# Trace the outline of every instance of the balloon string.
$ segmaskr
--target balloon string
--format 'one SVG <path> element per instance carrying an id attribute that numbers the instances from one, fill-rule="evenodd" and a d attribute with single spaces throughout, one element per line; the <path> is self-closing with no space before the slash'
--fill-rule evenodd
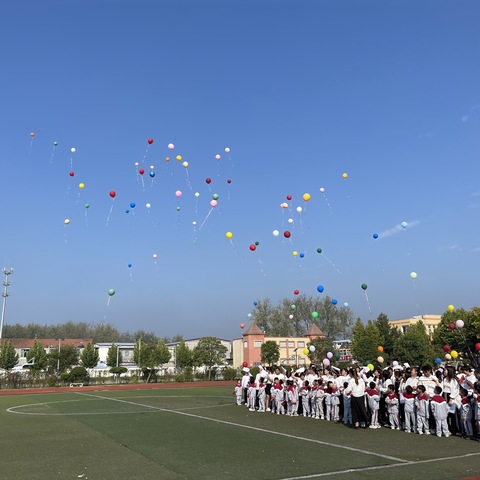
<path id="1" fill-rule="evenodd" d="M 53 159 L 55 151 L 55 147 L 54 145 L 52 152 L 50 160 L 50 164 L 54 163 L 53 162 Z"/>
<path id="2" fill-rule="evenodd" d="M 110 297 L 111 299 L 110 295 L 107 300 L 107 307 L 108 307 L 110 303 Z"/>
<path id="3" fill-rule="evenodd" d="M 214 208 L 212 207 L 203 221 L 199 228 L 199 232 L 200 231 L 207 220 L 212 212 Z"/>
<path id="4" fill-rule="evenodd" d="M 323 196 L 325 200 L 330 211 L 330 214 L 333 214 L 333 212 L 330 204 L 325 194 L 323 194 Z"/>
<path id="5" fill-rule="evenodd" d="M 113 199 L 111 207 L 106 221 L 106 227 L 108 227 L 109 222 L 111 214 L 112 214 L 114 203 L 113 204 L 114 200 L 115 199 Z"/>
<path id="6" fill-rule="evenodd" d="M 331 260 L 322 253 L 321 255 L 326 259 L 328 263 L 330 263 L 332 267 L 334 267 L 339 274 L 343 274 L 342 273 Z"/>
<path id="7" fill-rule="evenodd" d="M 188 186 L 191 191 L 192 189 L 192 188 L 189 178 L 188 169 L 185 169 L 186 175 L 186 180 L 187 186 Z"/>
<path id="8" fill-rule="evenodd" d="M 370 315 L 371 313 L 372 315 L 372 313 L 368 297 L 366 290 L 364 290 L 365 296 L 367 303 Z"/>

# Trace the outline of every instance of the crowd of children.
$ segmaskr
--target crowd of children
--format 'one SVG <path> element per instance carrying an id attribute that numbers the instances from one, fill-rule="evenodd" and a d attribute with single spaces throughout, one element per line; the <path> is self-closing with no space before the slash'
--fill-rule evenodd
<path id="1" fill-rule="evenodd" d="M 396 363 L 383 369 L 378 367 L 371 370 L 367 367 L 357 367 L 348 369 L 317 369 L 313 364 L 308 370 L 301 368 L 293 372 L 277 367 L 267 368 L 261 367 L 255 377 L 245 366 L 243 378 L 237 382 L 234 391 L 237 405 L 246 405 L 251 412 L 269 412 L 279 415 L 307 417 L 340 423 L 351 426 L 375 429 L 384 427 L 411 433 L 441 436 L 460 435 L 464 438 L 478 440 L 480 436 L 479 424 L 480 380 L 480 368 L 473 369 L 467 365 L 441 367 L 435 370 L 429 364 L 418 369 Z"/>

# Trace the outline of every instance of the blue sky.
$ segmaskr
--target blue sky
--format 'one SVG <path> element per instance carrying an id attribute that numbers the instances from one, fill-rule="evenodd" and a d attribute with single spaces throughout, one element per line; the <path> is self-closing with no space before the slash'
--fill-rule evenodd
<path id="1" fill-rule="evenodd" d="M 109 322 L 121 331 L 152 330 L 159 335 L 238 337 L 255 300 L 269 298 L 275 303 L 296 291 L 318 297 L 317 285 L 366 321 L 384 311 L 392 320 L 418 314 L 442 314 L 450 303 L 470 310 L 479 299 L 480 127 L 479 3 L 470 1 L 382 1 L 104 1 L 31 1 L 1 5 L 0 18 L 2 74 L 0 78 L 0 182 L 3 200 L 0 267 L 13 267 L 5 323 Z M 212 194 L 219 194 L 217 207 L 211 208 Z M 253 253 L 248 246 L 260 242 Z M 117 291 L 109 300 L 108 289 Z"/>

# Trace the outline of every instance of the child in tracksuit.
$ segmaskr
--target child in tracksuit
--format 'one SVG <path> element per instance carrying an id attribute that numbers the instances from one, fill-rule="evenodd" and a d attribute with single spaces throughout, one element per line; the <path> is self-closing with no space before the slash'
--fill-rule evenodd
<path id="1" fill-rule="evenodd" d="M 342 395 L 343 399 L 343 422 L 345 425 L 352 424 L 351 399 L 351 392 L 345 393 L 345 389 L 347 388 L 349 384 L 348 382 L 344 382 L 343 385 Z"/>
<path id="2" fill-rule="evenodd" d="M 367 400 L 368 406 L 370 411 L 371 419 L 369 428 L 376 429 L 381 428 L 379 421 L 379 416 L 380 396 L 378 391 L 376 387 L 376 383 L 372 381 L 369 384 L 370 389 L 366 390 Z"/>
<path id="3" fill-rule="evenodd" d="M 325 416 L 327 421 L 338 421 L 339 417 L 339 404 L 340 406 L 339 394 L 334 386 L 334 382 L 328 380 L 327 387 L 324 391 L 325 395 L 326 414 Z"/>
<path id="4" fill-rule="evenodd" d="M 240 380 L 238 380 L 233 392 L 233 393 L 236 397 L 236 405 L 241 405 L 242 403 L 242 398 L 243 390 L 242 385 Z"/>
<path id="5" fill-rule="evenodd" d="M 399 401 L 398 397 L 395 392 L 395 388 L 393 384 L 389 384 L 387 391 L 387 396 L 385 400 L 387 405 L 387 410 L 389 417 L 390 428 L 400 430 L 399 421 Z"/>
<path id="6" fill-rule="evenodd" d="M 464 387 L 460 387 L 461 404 L 460 407 L 460 416 L 462 427 L 462 436 L 465 438 L 472 438 L 473 434 L 472 419 L 472 411 L 470 399 L 468 392 Z"/>
<path id="7" fill-rule="evenodd" d="M 286 399 L 287 403 L 287 411 L 286 415 L 288 416 L 292 416 L 297 415 L 297 396 L 296 387 L 293 382 L 294 381 L 288 380 L 287 383 Z"/>
<path id="8" fill-rule="evenodd" d="M 256 384 L 253 376 L 250 376 L 250 381 L 248 385 L 247 396 L 247 402 L 249 409 L 249 411 L 255 411 L 256 401 L 256 395 L 257 391 L 256 388 Z"/>
<path id="9" fill-rule="evenodd" d="M 316 392 L 316 413 L 315 417 L 316 419 L 320 418 L 321 420 L 325 419 L 325 415 L 324 400 L 326 396 L 323 385 L 319 379 L 319 383 L 318 388 Z"/>
<path id="10" fill-rule="evenodd" d="M 310 390 L 309 381 L 305 380 L 299 390 L 299 397 L 301 398 L 302 402 L 302 406 L 303 416 L 306 417 L 310 417 L 311 415 L 310 402 Z"/>
<path id="11" fill-rule="evenodd" d="M 258 398 L 258 403 L 259 405 L 258 412 L 265 412 L 266 408 L 265 401 L 266 403 L 266 383 L 265 385 L 264 380 L 263 376 L 260 380 L 257 392 Z"/>
<path id="12" fill-rule="evenodd" d="M 424 385 L 417 385 L 417 395 L 415 399 L 415 404 L 417 411 L 417 431 L 421 436 L 424 432 L 426 435 L 430 435 L 429 426 L 429 399 L 426 393 L 426 389 Z"/>
<path id="13" fill-rule="evenodd" d="M 274 385 L 271 392 L 274 399 L 275 405 L 275 409 L 277 414 L 285 414 L 285 391 L 282 379 L 276 378 Z"/>
<path id="14" fill-rule="evenodd" d="M 413 389 L 411 385 L 407 385 L 403 394 L 404 402 L 405 428 L 405 433 L 415 432 L 415 426 L 416 428 L 415 419 L 415 396 L 413 393 Z"/>
<path id="15" fill-rule="evenodd" d="M 436 433 L 437 437 L 441 437 L 443 432 L 444 437 L 449 437 L 450 433 L 448 427 L 447 418 L 449 410 L 449 406 L 442 395 L 442 387 L 436 386 L 434 389 L 434 394 L 431 400 L 430 404 L 433 415 L 435 420 L 436 426 Z"/>

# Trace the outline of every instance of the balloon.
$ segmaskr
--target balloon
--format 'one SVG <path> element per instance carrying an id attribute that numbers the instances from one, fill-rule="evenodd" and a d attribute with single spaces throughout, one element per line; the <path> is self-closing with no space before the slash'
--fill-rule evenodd
<path id="1" fill-rule="evenodd" d="M 227 179 L 227 183 L 230 184 L 231 184 L 231 179 Z"/>
<path id="2" fill-rule="evenodd" d="M 253 244 L 252 243 L 249 247 L 251 251 L 255 251 L 256 250 L 256 246 Z"/>
<path id="3" fill-rule="evenodd" d="M 404 221 L 401 223 L 401 226 L 405 229 L 408 225 L 408 223 Z"/>
<path id="4" fill-rule="evenodd" d="M 71 152 L 72 154 L 76 152 L 76 148 L 72 147 L 71 150 Z"/>
<path id="5" fill-rule="evenodd" d="M 128 214 L 129 213 L 129 209 L 126 209 L 125 212 L 126 213 Z"/>
<path id="6" fill-rule="evenodd" d="M 437 364 L 440 364 L 442 362 L 441 358 L 437 357 L 435 360 L 436 365 Z"/>
<path id="7" fill-rule="evenodd" d="M 449 361 L 450 359 L 451 361 L 452 357 L 450 353 L 446 353 L 448 354 L 445 354 L 445 359 Z"/>
<path id="8" fill-rule="evenodd" d="M 304 193 L 302 197 L 305 202 L 306 202 L 310 200 L 311 196 L 309 193 Z"/>
<path id="9" fill-rule="evenodd" d="M 319 189 L 320 193 L 324 193 L 325 189 L 322 187 Z"/>
<path id="10" fill-rule="evenodd" d="M 177 155 L 176 158 L 176 160 L 180 162 L 181 160 L 182 162 L 182 156 L 181 155 Z"/>
<path id="11" fill-rule="evenodd" d="M 328 367 L 330 364 L 330 360 L 326 358 L 324 358 L 322 362 L 325 367 Z"/>
<path id="12" fill-rule="evenodd" d="M 225 150 L 226 153 L 230 153 L 230 148 L 228 147 L 226 147 Z"/>
<path id="13" fill-rule="evenodd" d="M 284 233 L 284 237 L 286 238 L 290 238 L 291 234 L 289 231 L 285 231 Z"/>
<path id="14" fill-rule="evenodd" d="M 300 206 L 296 208 L 296 210 L 299 214 L 300 213 L 303 211 L 302 206 L 301 208 Z"/>
<path id="15" fill-rule="evenodd" d="M 248 364 L 245 360 L 242 364 L 242 365 L 244 368 L 248 366 Z"/>
<path id="16" fill-rule="evenodd" d="M 454 305 L 450 304 L 449 306 L 448 304 L 448 310 L 450 311 L 454 311 L 455 309 Z"/>
<path id="17" fill-rule="evenodd" d="M 288 204 L 285 202 L 280 204 L 281 208 L 287 209 L 288 208 Z"/>
<path id="18" fill-rule="evenodd" d="M 180 211 L 181 209 L 180 205 L 179 207 L 178 205 L 176 208 L 177 211 Z"/>
<path id="19" fill-rule="evenodd" d="M 286 198 L 286 199 L 290 201 L 291 199 L 292 201 L 292 196 L 291 195 L 287 195 Z"/>
<path id="20" fill-rule="evenodd" d="M 175 193 L 175 195 L 178 199 L 179 198 L 182 196 L 182 192 L 179 190 L 178 189 Z"/>
<path id="21" fill-rule="evenodd" d="M 226 238 L 229 239 L 231 239 L 233 236 L 232 232 L 227 232 L 226 234 Z"/>
<path id="22" fill-rule="evenodd" d="M 257 306 L 259 304 L 257 303 L 259 302 L 255 301 L 253 302 L 254 306 Z"/>
<path id="23" fill-rule="evenodd" d="M 294 257 L 295 255 L 295 258 L 298 254 L 298 252 L 297 251 L 293 251 L 292 253 Z"/>
<path id="24" fill-rule="evenodd" d="M 335 305 L 339 302 L 335 299 L 332 299 L 331 303 L 334 305 Z"/>
<path id="25" fill-rule="evenodd" d="M 314 317 L 315 319 L 318 318 L 319 315 L 318 312 L 314 311 L 311 313 L 313 319 Z"/>
<path id="26" fill-rule="evenodd" d="M 170 162 L 171 158 L 170 160 L 170 157 L 166 156 L 168 157 L 165 157 L 165 160 L 167 163 Z"/>
<path id="27" fill-rule="evenodd" d="M 115 294 L 115 290 L 113 289 L 109 289 L 108 291 L 108 295 L 111 296 L 113 296 Z"/>
<path id="28" fill-rule="evenodd" d="M 315 347 L 314 345 L 310 345 L 309 347 L 309 351 L 312 353 L 315 352 Z"/>
<path id="29" fill-rule="evenodd" d="M 291 307 L 292 310 L 295 310 L 296 309 L 296 305 L 294 304 L 292 304 Z"/>
<path id="30" fill-rule="evenodd" d="M 382 363 L 384 362 L 384 358 L 382 356 L 378 356 L 380 357 L 377 357 L 377 361 L 378 363 Z"/>
<path id="31" fill-rule="evenodd" d="M 374 365 L 370 363 L 366 366 L 368 367 L 370 371 L 373 371 L 374 369 Z"/>
<path id="32" fill-rule="evenodd" d="M 317 248 L 317 253 L 321 253 L 320 254 L 322 253 L 322 249 L 321 248 Z"/>
<path id="33" fill-rule="evenodd" d="M 411 271 L 410 276 L 412 279 L 416 279 L 417 278 L 417 274 L 416 272 L 412 272 Z"/>
<path id="34" fill-rule="evenodd" d="M 293 223 L 293 219 L 291 218 L 289 218 L 288 221 L 288 223 L 292 224 Z"/>
<path id="35" fill-rule="evenodd" d="M 304 258 L 305 254 L 304 256 L 304 253 L 300 253 L 299 256 L 302 258 Z"/>
<path id="36" fill-rule="evenodd" d="M 349 176 L 348 175 L 347 173 L 343 173 L 342 176 L 343 179 L 345 179 Z"/>
<path id="37" fill-rule="evenodd" d="M 192 224 L 194 226 L 196 226 L 197 222 L 195 221 L 193 221 Z"/>
<path id="38" fill-rule="evenodd" d="M 448 327 L 450 330 L 454 330 L 455 328 L 455 324 L 453 323 L 449 323 Z"/>
<path id="39" fill-rule="evenodd" d="M 34 132 L 31 132 L 30 135 L 32 138 L 36 135 L 35 134 Z"/>
<path id="40" fill-rule="evenodd" d="M 153 140 L 154 142 L 153 138 L 149 138 L 148 137 L 147 142 L 149 145 L 153 144 Z"/>
<path id="41" fill-rule="evenodd" d="M 448 353 L 451 349 L 452 348 L 448 345 L 444 345 L 443 347 L 443 351 L 446 353 Z"/>
<path id="42" fill-rule="evenodd" d="M 219 196 L 219 195 L 215 193 L 215 194 L 212 195 L 212 197 L 214 200 L 218 200 Z"/>
<path id="43" fill-rule="evenodd" d="M 116 192 L 112 190 L 112 191 L 109 192 L 110 197 L 115 198 L 116 194 Z"/>
<path id="44" fill-rule="evenodd" d="M 174 144 L 173 143 L 169 143 L 168 145 L 168 149 L 171 150 L 175 149 L 174 148 Z"/>
<path id="45" fill-rule="evenodd" d="M 69 174 L 69 176 L 73 177 L 75 175 L 73 171 L 70 171 Z"/>
<path id="46" fill-rule="evenodd" d="M 455 323 L 457 328 L 462 329 L 464 326 L 464 321 L 460 319 L 458 319 Z"/>
<path id="47" fill-rule="evenodd" d="M 378 234 L 376 233 L 374 233 L 373 236 L 374 239 L 377 239 L 378 238 Z"/>
<path id="48" fill-rule="evenodd" d="M 306 347 L 303 351 L 304 355 L 308 355 L 309 353 L 309 349 L 307 348 Z"/>
<path id="49" fill-rule="evenodd" d="M 139 169 L 139 174 L 142 175 L 144 174 L 144 169 L 140 168 L 142 169 Z"/>
<path id="50" fill-rule="evenodd" d="M 382 353 L 384 351 L 384 347 L 380 345 L 377 347 L 378 352 Z"/>
<path id="51" fill-rule="evenodd" d="M 454 359 L 456 359 L 458 356 L 458 352 L 456 350 L 452 350 L 450 353 L 451 357 Z"/>
<path id="52" fill-rule="evenodd" d="M 206 180 L 205 180 L 207 184 L 210 184 L 211 182 L 211 178 L 206 178 Z"/>
<path id="53" fill-rule="evenodd" d="M 362 289 L 365 290 L 368 288 L 367 284 L 363 283 L 361 286 Z"/>
<path id="54" fill-rule="evenodd" d="M 130 205 L 131 208 L 135 208 L 136 204 L 133 202 L 131 202 Z"/>
<path id="55" fill-rule="evenodd" d="M 275 230 L 271 233 L 276 237 L 279 235 L 279 231 L 277 230 Z"/>
<path id="56" fill-rule="evenodd" d="M 189 163 L 185 161 L 185 162 L 182 163 L 182 165 L 184 168 L 188 168 L 189 164 Z"/>
<path id="57" fill-rule="evenodd" d="M 480 351 L 480 343 L 476 343 L 475 345 L 475 349 L 478 351 Z"/>
<path id="58" fill-rule="evenodd" d="M 333 353 L 331 352 L 327 352 L 327 358 L 330 359 L 333 357 Z"/>
<path id="59" fill-rule="evenodd" d="M 216 156 L 215 154 L 215 158 L 217 161 L 221 159 L 221 157 L 218 153 Z"/>
<path id="60" fill-rule="evenodd" d="M 294 317 L 291 313 L 289 316 L 289 319 L 293 319 Z"/>
<path id="61" fill-rule="evenodd" d="M 84 189 L 85 185 L 84 183 L 81 183 L 78 185 L 80 189 Z"/>
<path id="62" fill-rule="evenodd" d="M 349 303 L 348 302 L 344 302 L 343 306 L 346 307 L 350 306 L 349 305 Z"/>
<path id="63" fill-rule="evenodd" d="M 215 200 L 211 200 L 210 203 L 211 207 L 213 208 L 217 206 L 218 202 Z"/>
<path id="64" fill-rule="evenodd" d="M 58 146 L 58 142 L 56 141 L 53 142 L 54 147 Z"/>
<path id="65" fill-rule="evenodd" d="M 133 265 L 129 263 L 127 266 L 129 267 L 127 268 L 131 268 L 132 266 Z"/>
<path id="66" fill-rule="evenodd" d="M 155 178 L 155 172 L 154 171 L 150 171 L 149 174 L 149 176 L 153 178 L 154 176 Z"/>
<path id="67" fill-rule="evenodd" d="M 317 287 L 317 291 L 321 293 L 324 291 L 324 286 L 322 285 L 318 285 Z"/>
<path id="68" fill-rule="evenodd" d="M 91 207 L 90 206 L 87 202 L 87 204 L 85 204 L 85 208 L 87 209 Z"/>
<path id="69" fill-rule="evenodd" d="M 299 290 L 294 290 L 294 294 L 297 295 L 300 293 Z"/>
<path id="70" fill-rule="evenodd" d="M 247 315 L 248 318 L 251 318 L 252 316 L 251 312 L 250 314 L 249 312 Z"/>
<path id="71" fill-rule="evenodd" d="M 147 209 L 150 209 L 151 208 L 151 204 L 149 203 L 147 203 L 146 206 Z"/>
<path id="72" fill-rule="evenodd" d="M 67 225 L 71 222 L 70 221 L 68 218 L 64 220 L 64 224 Z"/>
<path id="73" fill-rule="evenodd" d="M 153 254 L 152 258 L 153 256 L 153 260 L 154 258 L 155 260 L 159 257 L 158 256 L 157 254 Z"/>

